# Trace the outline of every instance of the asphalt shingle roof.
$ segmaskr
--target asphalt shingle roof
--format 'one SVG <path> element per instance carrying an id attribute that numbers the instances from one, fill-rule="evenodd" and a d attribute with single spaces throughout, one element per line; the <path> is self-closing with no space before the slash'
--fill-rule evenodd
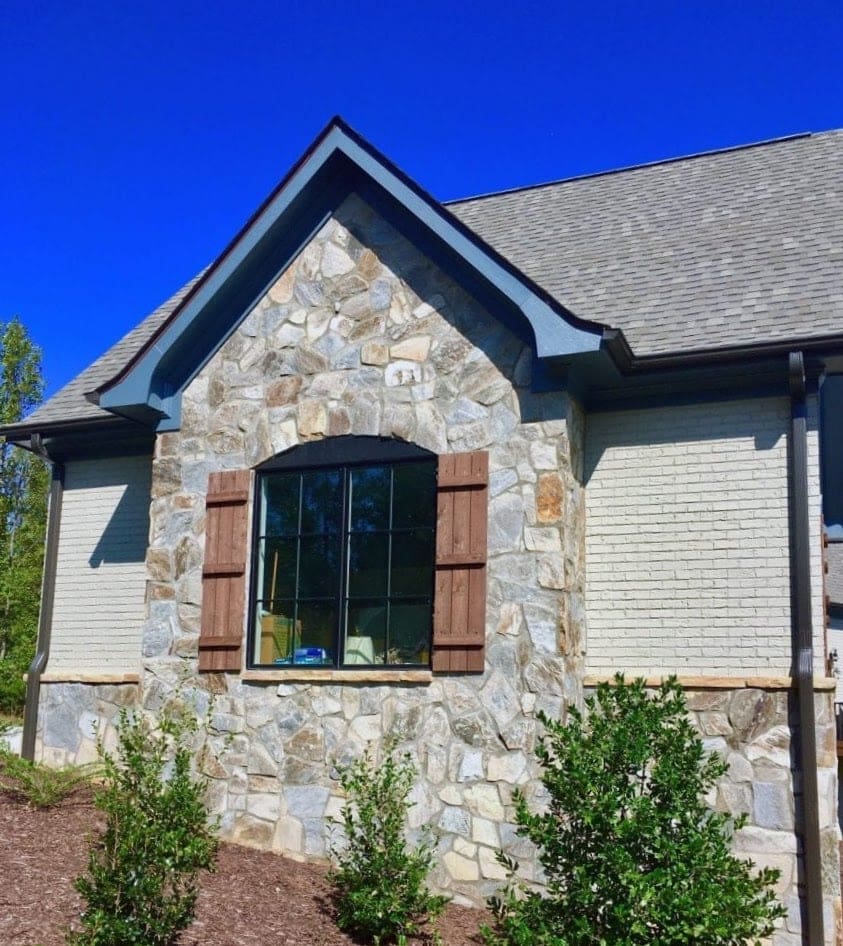
<path id="1" fill-rule="evenodd" d="M 843 332 L 843 130 L 681 159 L 449 204 L 448 209 L 575 314 L 622 329 L 636 356 L 738 345 L 780 339 Z"/>
<path id="2" fill-rule="evenodd" d="M 60 421 L 81 421 L 112 418 L 112 414 L 100 408 L 85 398 L 85 394 L 114 377 L 143 346 L 174 311 L 201 276 L 196 276 L 144 319 L 131 331 L 26 418 L 24 424 L 53 423 Z"/>
<path id="3" fill-rule="evenodd" d="M 843 130 L 706 154 L 449 203 L 449 211 L 575 314 L 623 330 L 635 354 L 641 356 L 843 333 Z M 29 417 L 25 424 L 98 419 L 111 416 L 85 399 L 84 394 L 113 377 L 168 318 L 194 284 L 195 278 Z"/>

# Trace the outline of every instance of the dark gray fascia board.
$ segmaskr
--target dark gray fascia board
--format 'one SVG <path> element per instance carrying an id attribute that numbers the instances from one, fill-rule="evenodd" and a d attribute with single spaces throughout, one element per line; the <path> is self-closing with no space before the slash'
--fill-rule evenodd
<path id="1" fill-rule="evenodd" d="M 71 421 L 47 424 L 29 424 L 23 423 L 0 428 L 0 435 L 8 442 L 27 449 L 34 434 L 40 437 L 46 454 L 51 460 L 62 462 L 75 459 L 89 459 L 141 453 L 153 453 L 155 432 L 150 428 L 120 418 L 105 417 L 100 420 Z"/>
<path id="2" fill-rule="evenodd" d="M 341 121 L 335 120 L 266 202 L 156 336 L 122 374 L 91 394 L 100 407 L 168 429 L 178 425 L 179 393 L 259 297 L 318 230 L 343 197 L 354 190 L 355 178 L 369 181 L 387 195 L 411 219 L 421 224 L 430 236 L 460 258 L 468 273 L 474 273 L 523 317 L 531 328 L 537 358 L 570 356 L 599 350 L 605 326 L 583 320 L 568 312 L 495 252 Z"/>
<path id="3" fill-rule="evenodd" d="M 797 348 L 805 352 L 806 378 L 813 392 L 824 372 L 839 371 L 843 361 L 843 336 L 833 336 L 817 339 L 778 341 L 725 349 L 700 350 L 668 355 L 636 357 L 620 332 L 606 330 L 600 356 L 587 355 L 572 359 L 561 365 L 554 359 L 548 359 L 543 367 L 546 378 L 542 387 L 565 387 L 577 395 L 590 410 L 607 410 L 645 406 L 657 403 L 685 403 L 743 397 L 783 396 L 787 394 L 786 369 L 789 352 Z"/>

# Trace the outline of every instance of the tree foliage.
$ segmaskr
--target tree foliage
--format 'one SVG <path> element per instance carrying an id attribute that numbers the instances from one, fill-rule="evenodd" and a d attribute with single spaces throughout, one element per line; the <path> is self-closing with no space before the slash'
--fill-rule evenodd
<path id="1" fill-rule="evenodd" d="M 496 930 L 485 930 L 486 942 L 495 946 L 745 946 L 767 936 L 783 912 L 772 891 L 779 872 L 768 869 L 755 873 L 750 862 L 730 854 L 730 838 L 745 820 L 707 809 L 703 798 L 728 769 L 721 757 L 707 752 L 688 718 L 683 690 L 671 679 L 650 697 L 642 681 L 627 683 L 618 675 L 614 685 L 602 684 L 581 713 L 572 708 L 567 725 L 541 716 L 547 731 L 536 750 L 549 800 L 546 811 L 534 814 L 520 794 L 516 802 L 517 831 L 537 846 L 548 886 L 543 896 L 512 881 L 501 897 L 490 901 L 497 920 Z M 501 859 L 514 874 L 516 864 L 501 854 Z"/>
<path id="2" fill-rule="evenodd" d="M 3 442 L 0 446 L 0 712 L 17 713 L 22 709 L 24 697 L 23 676 L 34 653 L 40 597 L 48 476 L 45 464 L 31 453 Z M 43 393 L 40 350 L 34 345 L 22 323 L 16 317 L 7 323 L 0 322 L 0 425 L 21 421 L 39 402 Z"/>

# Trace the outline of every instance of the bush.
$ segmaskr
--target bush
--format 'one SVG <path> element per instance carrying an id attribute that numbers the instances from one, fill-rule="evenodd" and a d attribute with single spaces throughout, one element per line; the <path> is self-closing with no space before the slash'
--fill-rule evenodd
<path id="1" fill-rule="evenodd" d="M 340 770 L 340 781 L 347 797 L 338 824 L 342 826 L 345 844 L 331 847 L 336 863 L 330 873 L 337 909 L 337 921 L 340 929 L 354 936 L 370 940 L 377 946 L 390 943 L 405 944 L 407 937 L 424 935 L 426 926 L 441 914 L 447 902 L 447 897 L 430 894 L 425 882 L 433 860 L 433 843 L 429 833 L 425 833 L 417 847 L 409 848 L 406 836 L 407 813 L 411 805 L 407 798 L 416 775 L 408 754 L 397 760 L 391 743 L 380 766 L 365 757 Z M 440 942 L 436 930 L 425 934 L 435 942 Z"/>
<path id="2" fill-rule="evenodd" d="M 94 765 L 64 767 L 56 769 L 24 759 L 5 747 L 0 746 L 0 791 L 37 808 L 46 808 L 54 806 L 81 788 L 89 785 L 98 772 L 98 766 Z"/>
<path id="3" fill-rule="evenodd" d="M 83 931 L 68 933 L 67 940 L 73 946 L 173 946 L 194 917 L 200 871 L 214 869 L 218 844 L 215 824 L 209 824 L 205 802 L 206 780 L 192 775 L 190 740 L 197 729 L 195 722 L 166 715 L 156 731 L 144 719 L 122 711 L 118 726 L 118 753 L 114 757 L 99 744 L 105 784 L 95 797 L 95 806 L 105 814 L 104 836 L 90 850 L 87 873 L 76 880 L 75 886 L 87 904 L 81 916 Z"/>
<path id="4" fill-rule="evenodd" d="M 767 869 L 754 874 L 751 863 L 730 854 L 730 837 L 746 820 L 707 810 L 702 799 L 728 768 L 717 754 L 707 755 L 687 716 L 683 689 L 672 679 L 649 697 L 642 680 L 628 684 L 618 675 L 614 685 L 602 684 L 587 702 L 585 715 L 571 709 L 567 725 L 541 716 L 547 731 L 536 750 L 549 800 L 546 812 L 532 814 L 520 792 L 516 800 L 517 832 L 537 845 L 547 884 L 545 897 L 515 882 L 515 863 L 501 854 L 498 859 L 510 870 L 510 883 L 500 898 L 489 900 L 496 918 L 495 930 L 484 929 L 486 944 L 501 946 L 744 946 L 770 934 L 775 920 L 785 913 L 771 892 L 779 872 Z"/>

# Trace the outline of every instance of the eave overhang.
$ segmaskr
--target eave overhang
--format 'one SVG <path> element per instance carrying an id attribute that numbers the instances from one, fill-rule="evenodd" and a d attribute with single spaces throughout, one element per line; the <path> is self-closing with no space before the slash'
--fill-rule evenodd
<path id="1" fill-rule="evenodd" d="M 357 193 L 436 263 L 482 301 L 490 313 L 523 335 L 532 345 L 537 361 L 550 359 L 565 364 L 585 354 L 599 355 L 606 326 L 576 317 L 504 259 L 339 119 L 334 119 L 151 340 L 120 374 L 86 395 L 106 411 L 164 430 L 178 428 L 181 392 L 273 282 L 295 258 L 350 193 Z"/>

